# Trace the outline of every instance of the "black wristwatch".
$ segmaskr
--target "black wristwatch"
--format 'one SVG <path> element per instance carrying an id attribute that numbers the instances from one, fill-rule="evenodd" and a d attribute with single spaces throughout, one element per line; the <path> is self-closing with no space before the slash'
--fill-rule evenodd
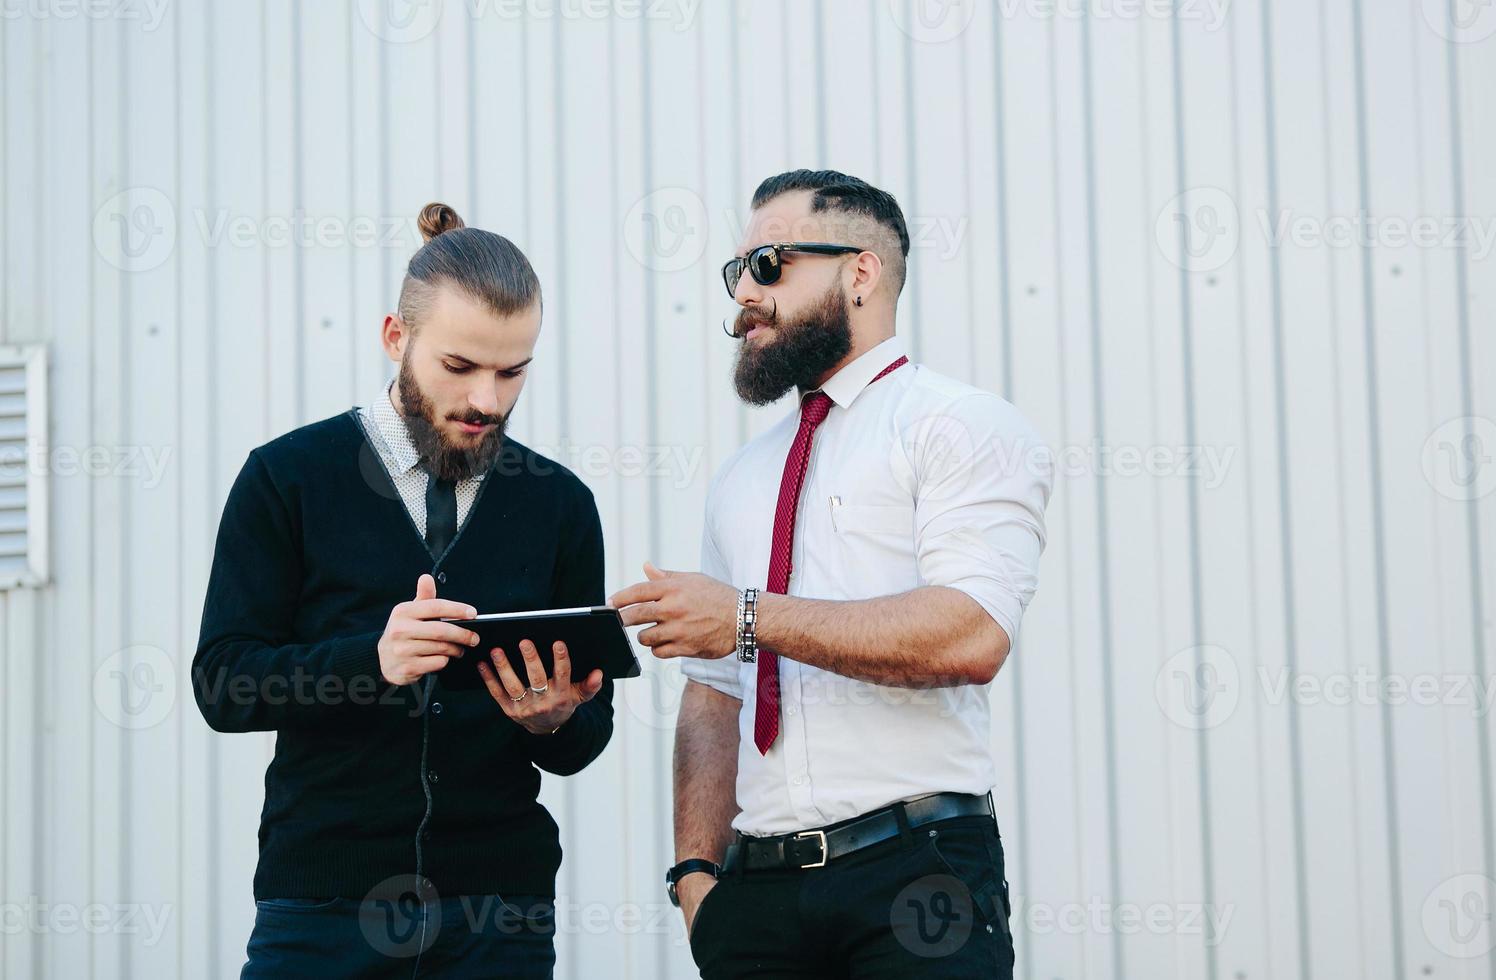
<path id="1" fill-rule="evenodd" d="M 677 892 L 677 882 L 688 874 L 699 872 L 708 873 L 714 878 L 719 878 L 722 868 L 714 862 L 705 859 L 693 858 L 680 862 L 668 870 L 666 876 L 667 894 L 671 903 L 676 907 L 680 906 L 679 898 Z"/>

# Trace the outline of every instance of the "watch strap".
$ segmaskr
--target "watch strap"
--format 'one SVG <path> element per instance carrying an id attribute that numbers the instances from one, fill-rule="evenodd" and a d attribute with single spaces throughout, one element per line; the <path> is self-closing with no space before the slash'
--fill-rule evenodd
<path id="1" fill-rule="evenodd" d="M 671 868 L 667 873 L 666 878 L 667 882 L 674 883 L 678 881 L 687 874 L 699 872 L 709 873 L 714 877 L 719 877 L 721 873 L 721 866 L 715 862 L 706 859 L 695 858 L 682 861 Z"/>

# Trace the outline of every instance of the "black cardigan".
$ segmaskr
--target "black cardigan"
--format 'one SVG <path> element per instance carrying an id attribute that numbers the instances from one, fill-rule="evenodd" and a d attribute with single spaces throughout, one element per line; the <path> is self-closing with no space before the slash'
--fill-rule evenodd
<path id="1" fill-rule="evenodd" d="M 255 898 L 326 897 L 364 898 L 373 888 L 418 875 L 441 896 L 504 894 L 552 895 L 561 855 L 556 824 L 537 800 L 541 770 L 564 775 L 576 773 L 600 754 L 612 733 L 611 682 L 553 735 L 532 735 L 508 719 L 486 691 L 444 690 L 439 672 L 405 688 L 389 685 L 380 674 L 376 644 L 394 605 L 412 598 L 421 573 L 436 575 L 438 596 L 468 603 L 485 612 L 603 604 L 603 535 L 592 494 L 570 471 L 511 440 L 506 443 L 458 535 L 438 561 L 433 560 L 353 411 L 297 429 L 251 452 L 230 493 L 222 515 L 193 668 L 194 693 L 208 725 L 220 732 L 277 731 L 276 750 L 266 773 Z"/>

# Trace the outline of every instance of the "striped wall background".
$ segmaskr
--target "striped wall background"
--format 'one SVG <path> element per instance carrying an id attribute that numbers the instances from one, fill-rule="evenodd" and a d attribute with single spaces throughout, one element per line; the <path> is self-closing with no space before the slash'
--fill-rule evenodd
<path id="1" fill-rule="evenodd" d="M 610 590 L 638 578 L 643 560 L 694 568 L 704 492 L 714 465 L 785 409 L 746 412 L 731 395 L 718 265 L 732 250 L 758 179 L 793 166 L 835 166 L 896 192 L 916 238 L 899 324 L 922 362 L 1016 401 L 1062 454 L 1040 586 L 1015 654 L 993 687 L 994 743 L 1022 978 L 1343 978 L 1496 976 L 1491 699 L 1496 567 L 1496 8 L 1469 0 L 991 0 L 460 0 L 232 3 L 161 0 L 5 0 L 0 5 L 0 342 L 50 348 L 52 584 L 0 594 L 0 973 L 18 978 L 236 976 L 253 915 L 250 885 L 269 736 L 216 736 L 200 721 L 185 684 L 219 507 L 250 447 L 367 399 L 390 371 L 376 343 L 424 203 L 435 198 L 523 245 L 547 289 L 547 325 L 516 423 L 519 437 L 568 461 L 596 491 L 608 537 Z M 614 745 L 586 774 L 545 788 L 564 833 L 560 977 L 694 976 L 682 930 L 660 887 L 670 851 L 668 761 L 681 680 L 669 667 L 622 686 Z"/>

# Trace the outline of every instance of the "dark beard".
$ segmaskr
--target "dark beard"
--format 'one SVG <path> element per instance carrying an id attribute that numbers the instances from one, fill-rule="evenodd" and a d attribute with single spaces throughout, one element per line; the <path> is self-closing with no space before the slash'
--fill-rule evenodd
<path id="1" fill-rule="evenodd" d="M 747 310 L 739 314 L 736 331 L 741 337 L 752 326 L 763 323 L 775 327 L 775 336 L 766 343 L 751 345 L 743 339 L 734 370 L 734 384 L 739 397 L 750 405 L 761 406 L 775 402 L 792 388 L 807 389 L 844 359 L 852 349 L 852 336 L 845 295 L 834 286 L 823 298 L 794 319 L 775 318 L 767 320 L 750 316 Z"/>
<path id="2" fill-rule="evenodd" d="M 397 382 L 405 426 L 425 468 L 440 480 L 462 481 L 488 470 L 501 450 L 508 419 L 507 415 L 491 416 L 470 412 L 457 418 L 476 424 L 494 424 L 493 428 L 474 446 L 455 445 L 437 428 L 434 405 L 420 388 L 409 368 L 409 348 L 402 362 Z"/>

